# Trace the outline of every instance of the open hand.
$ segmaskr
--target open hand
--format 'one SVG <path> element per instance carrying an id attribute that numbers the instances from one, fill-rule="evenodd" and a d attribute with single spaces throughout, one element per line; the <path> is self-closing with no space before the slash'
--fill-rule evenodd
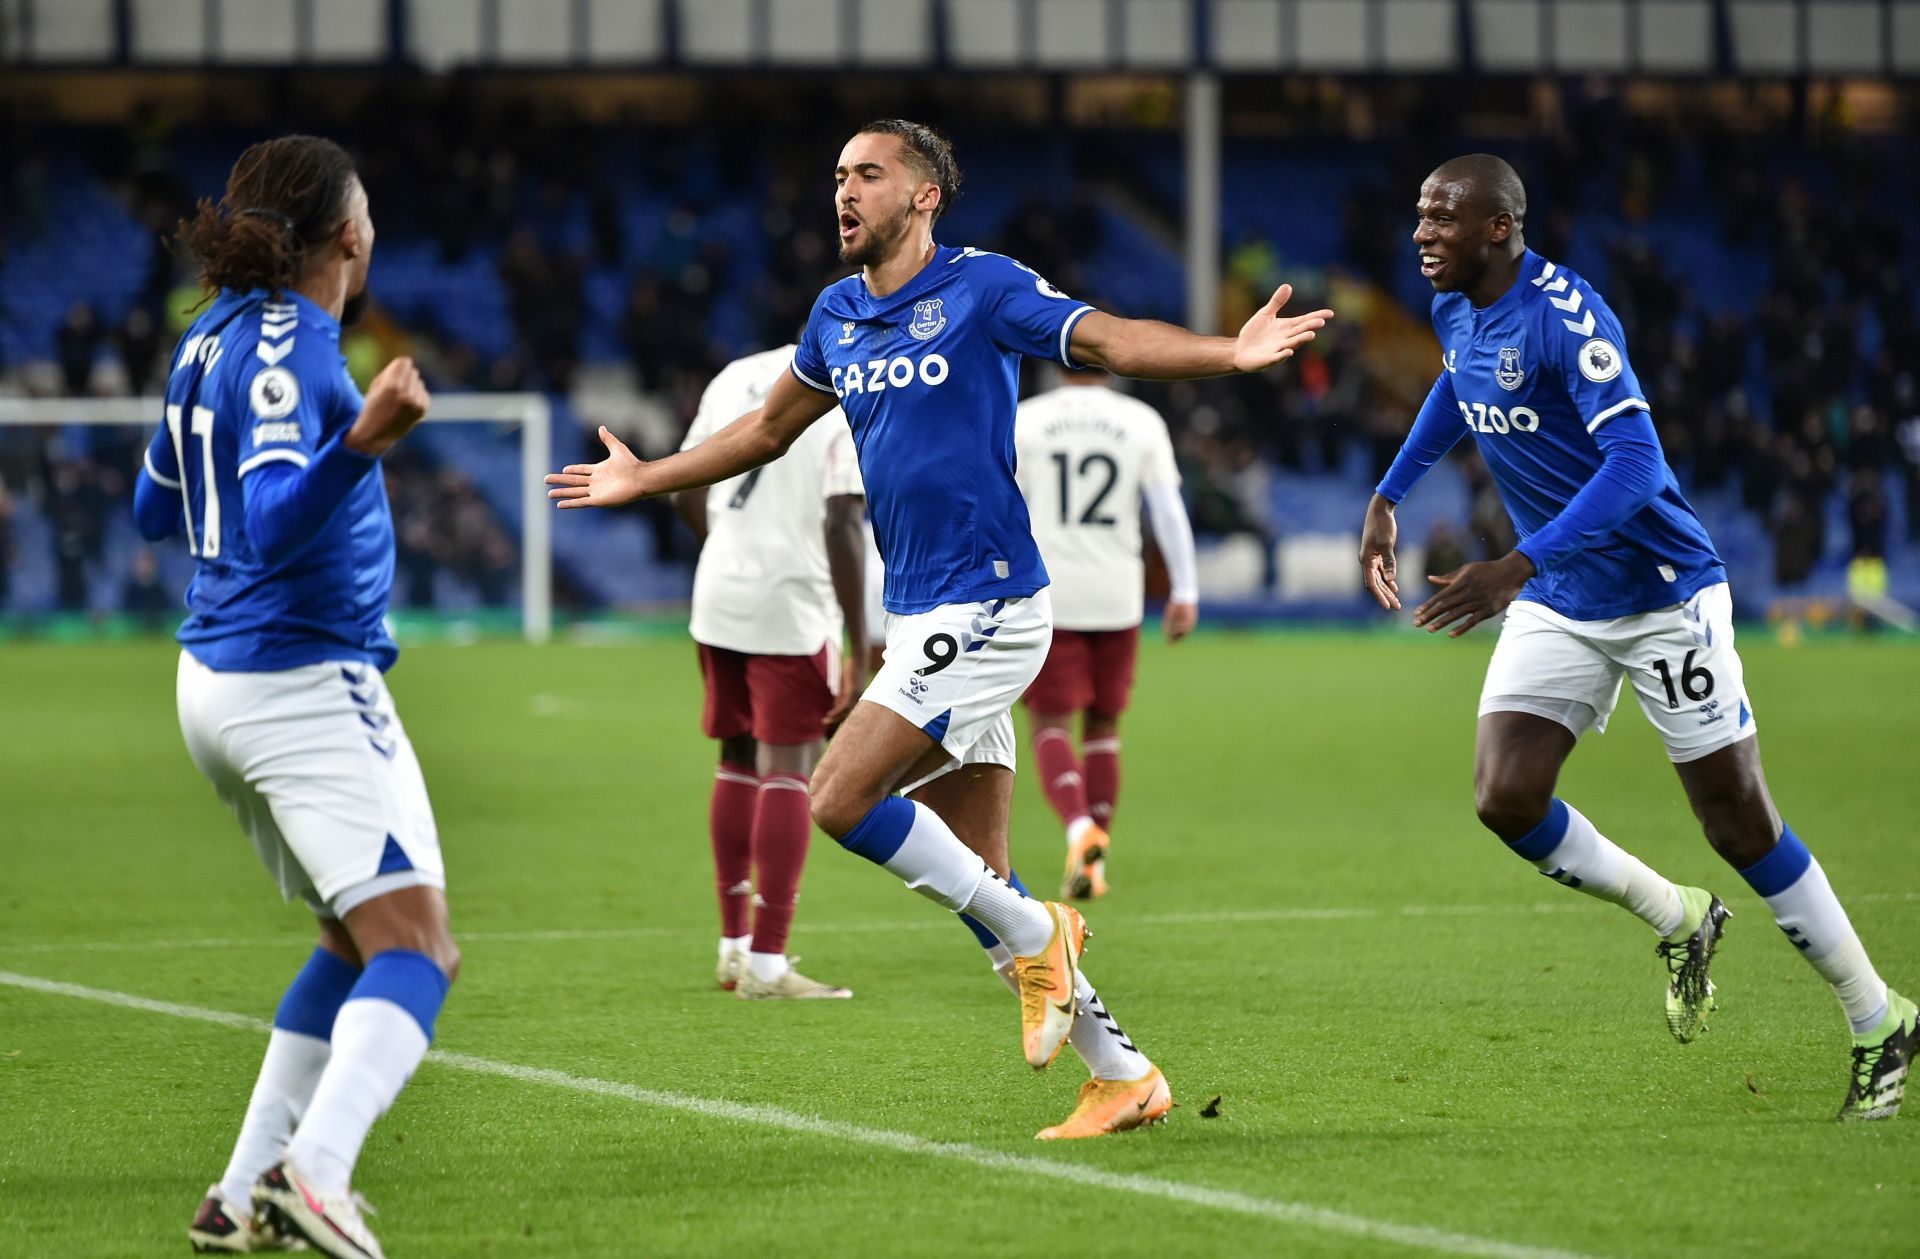
<path id="1" fill-rule="evenodd" d="M 1469 563 L 1446 574 L 1429 578 L 1441 591 L 1422 604 L 1414 613 L 1414 625 L 1433 632 L 1451 625 L 1450 637 L 1457 638 L 1479 623 L 1500 615 L 1536 571 L 1532 561 L 1516 549 L 1497 561 Z"/>
<path id="2" fill-rule="evenodd" d="M 1363 527 L 1359 559 L 1366 588 L 1383 608 L 1390 611 L 1398 611 L 1401 607 L 1398 592 L 1395 547 L 1397 539 L 1397 523 L 1392 504 L 1376 494 L 1369 506 Z"/>
<path id="3" fill-rule="evenodd" d="M 1283 283 L 1275 292 L 1269 302 L 1251 317 L 1239 332 L 1234 347 L 1233 366 L 1239 372 L 1254 372 L 1266 369 L 1290 358 L 1298 348 L 1314 340 L 1318 329 L 1323 327 L 1336 313 L 1330 309 L 1323 309 L 1307 314 L 1282 318 L 1278 312 L 1292 296 L 1292 285 Z"/>
<path id="4" fill-rule="evenodd" d="M 544 482 L 550 487 L 548 495 L 561 509 L 616 506 L 645 497 L 644 471 L 647 465 L 636 457 L 626 445 L 603 425 L 598 429 L 598 435 L 609 451 L 608 457 L 600 463 L 567 465 L 561 472 L 548 474 Z"/>

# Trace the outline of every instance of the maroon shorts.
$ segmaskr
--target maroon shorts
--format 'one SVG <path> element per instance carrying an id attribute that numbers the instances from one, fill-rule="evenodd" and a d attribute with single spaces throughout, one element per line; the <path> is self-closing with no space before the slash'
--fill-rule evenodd
<path id="1" fill-rule="evenodd" d="M 773 745 L 802 745 L 824 738 L 824 722 L 835 700 L 828 679 L 828 653 L 825 647 L 811 656 L 757 655 L 697 644 L 706 689 L 702 726 L 706 736 L 722 740 L 750 734 L 756 741 Z"/>
<path id="2" fill-rule="evenodd" d="M 1117 718 L 1127 709 L 1135 674 L 1139 626 L 1121 630 L 1087 631 L 1056 629 L 1048 656 L 1040 672 L 1025 694 L 1025 702 L 1035 713 L 1054 716 L 1089 710 L 1102 717 Z"/>

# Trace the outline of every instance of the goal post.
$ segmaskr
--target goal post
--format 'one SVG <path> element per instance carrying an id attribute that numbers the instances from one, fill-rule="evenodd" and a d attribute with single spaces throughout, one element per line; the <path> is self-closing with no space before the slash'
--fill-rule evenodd
<path id="1" fill-rule="evenodd" d="M 520 438 L 519 496 L 522 516 L 519 533 L 521 560 L 522 628 L 526 640 L 544 644 L 552 634 L 552 516 L 543 481 L 551 456 L 551 404 L 539 393 L 449 393 L 435 395 L 426 422 L 481 422 L 518 427 Z M 80 424 L 153 428 L 161 424 L 166 402 L 161 397 L 0 399 L 0 425 L 47 427 Z"/>

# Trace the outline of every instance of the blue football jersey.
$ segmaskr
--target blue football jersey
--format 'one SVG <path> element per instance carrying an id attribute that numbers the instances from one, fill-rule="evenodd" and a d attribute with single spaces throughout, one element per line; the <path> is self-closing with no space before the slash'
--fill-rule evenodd
<path id="1" fill-rule="evenodd" d="M 1642 388 L 1625 354 L 1621 325 L 1598 293 L 1580 276 L 1527 250 L 1513 288 L 1485 309 L 1475 309 L 1463 293 L 1436 294 L 1431 317 L 1442 348 L 1444 368 L 1422 414 L 1458 413 L 1454 436 L 1471 431 L 1521 539 L 1519 546 L 1540 570 L 1520 595 L 1575 620 L 1599 620 L 1673 606 L 1727 577 L 1721 559 L 1658 449 Z M 1634 437 L 1650 444 L 1662 480 L 1649 499 L 1603 537 L 1552 556 L 1529 544 L 1592 481 L 1602 464 L 1607 425 L 1645 430 Z M 1405 492 L 1392 473 L 1380 491 L 1392 499 Z"/>
<path id="2" fill-rule="evenodd" d="M 883 605 L 894 614 L 917 614 L 945 604 L 1030 595 L 1049 583 L 1015 477 L 1014 426 L 1021 358 L 1034 356 L 1073 366 L 1067 347 L 1074 324 L 1093 308 L 1067 298 L 1035 273 L 1007 257 L 968 248 L 937 247 L 932 258 L 900 291 L 873 298 L 859 274 L 830 285 L 816 301 L 791 366 L 802 383 L 837 396 L 854 436 L 878 548 L 886 566 Z"/>
<path id="3" fill-rule="evenodd" d="M 177 637 L 191 654 L 216 671 L 274 671 L 335 659 L 364 661 L 386 670 L 398 654 L 384 623 L 393 576 L 394 534 L 383 478 L 372 464 L 303 546 L 277 563 L 264 559 L 245 529 L 248 480 L 262 468 L 289 465 L 305 469 L 321 448 L 352 424 L 364 401 L 346 370 L 336 319 L 307 299 L 291 292 L 276 301 L 258 290 L 246 293 L 222 292 L 195 322 L 177 349 L 167 386 L 165 418 L 146 455 L 146 474 L 161 486 L 179 487 L 183 517 L 180 531 L 198 564 L 187 592 L 189 614 Z"/>

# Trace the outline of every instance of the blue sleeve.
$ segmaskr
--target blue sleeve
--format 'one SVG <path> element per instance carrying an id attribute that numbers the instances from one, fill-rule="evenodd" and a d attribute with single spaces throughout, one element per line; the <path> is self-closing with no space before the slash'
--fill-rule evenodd
<path id="1" fill-rule="evenodd" d="M 1420 410 L 1405 441 L 1386 474 L 1375 488 L 1380 496 L 1397 505 L 1428 470 L 1454 447 L 1467 430 L 1462 420 L 1453 387 L 1451 373 L 1443 369 Z"/>
<path id="2" fill-rule="evenodd" d="M 239 436 L 237 471 L 248 538 L 262 559 L 277 564 L 292 558 L 318 535 L 353 488 L 379 461 L 346 448 L 342 438 L 362 403 L 332 345 L 320 341 L 310 353 L 303 342 L 286 361 L 260 368 L 245 385 L 247 404 Z"/>
<path id="3" fill-rule="evenodd" d="M 287 460 L 274 460 L 260 466 L 241 482 L 245 524 L 248 538 L 258 555 L 272 565 L 291 560 L 322 531 L 351 491 L 378 463 L 377 458 L 353 451 L 343 443 L 344 432 L 331 439 L 311 460 L 297 465 Z"/>
<path id="4" fill-rule="evenodd" d="M 962 264 L 970 268 L 968 280 L 986 317 L 992 338 L 1002 348 L 1031 357 L 1051 360 L 1070 368 L 1079 366 L 1069 355 L 1071 328 L 1094 307 L 1070 298 L 1026 266 L 998 254 L 982 253 L 969 256 Z"/>
<path id="5" fill-rule="evenodd" d="M 1602 466 L 1556 517 L 1516 546 L 1533 564 L 1543 574 L 1582 550 L 1601 544 L 1625 521 L 1655 498 L 1665 482 L 1665 461 L 1651 418 L 1643 409 L 1629 409 L 1603 423 L 1594 434 L 1603 456 Z"/>
<path id="6" fill-rule="evenodd" d="M 822 307 L 827 295 L 824 291 L 816 300 L 799 338 L 791 365 L 791 371 L 804 385 L 821 392 L 834 394 L 830 370 L 819 348 L 819 331 L 825 318 Z"/>
<path id="7" fill-rule="evenodd" d="M 1645 396 L 1624 351 L 1625 338 L 1620 323 L 1599 294 L 1583 284 L 1571 284 L 1564 273 L 1541 286 L 1548 299 L 1542 306 L 1541 345 L 1548 349 L 1548 359 L 1559 376 L 1578 415 L 1590 434 L 1631 410 L 1648 411 Z"/>
<path id="8" fill-rule="evenodd" d="M 336 353 L 309 352 L 303 340 L 292 345 L 293 353 L 280 361 L 255 368 L 250 376 L 243 374 L 234 382 L 235 398 L 245 398 L 236 445 L 236 474 L 243 486 L 257 469 L 273 463 L 287 463 L 299 468 L 307 466 L 324 441 L 345 376 Z"/>
<path id="9" fill-rule="evenodd" d="M 137 529 L 146 541 L 159 541 L 182 531 L 184 520 L 181 477 L 169 430 L 162 424 L 151 441 L 134 485 L 133 505 Z"/>

